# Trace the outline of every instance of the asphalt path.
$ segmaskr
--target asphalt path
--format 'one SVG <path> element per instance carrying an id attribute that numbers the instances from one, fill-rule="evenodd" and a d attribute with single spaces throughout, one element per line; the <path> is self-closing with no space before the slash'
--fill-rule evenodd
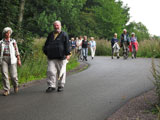
<path id="1" fill-rule="evenodd" d="M 95 59 L 88 58 L 89 68 L 81 72 L 71 75 L 67 76 L 67 82 L 65 86 L 65 90 L 60 93 L 56 92 L 50 93 L 45 93 L 47 86 L 45 81 L 32 85 L 32 86 L 21 89 L 18 94 L 11 93 L 10 95 L 5 97 L 1 95 L 0 98 L 0 120 L 104 120 L 112 114 L 132 98 L 137 96 L 144 92 L 149 90 L 153 88 L 151 71 L 151 59 L 143 58 L 132 59 L 130 58 L 126 60 L 122 59 L 113 59 L 113 60 L 109 57 L 95 57 Z"/>

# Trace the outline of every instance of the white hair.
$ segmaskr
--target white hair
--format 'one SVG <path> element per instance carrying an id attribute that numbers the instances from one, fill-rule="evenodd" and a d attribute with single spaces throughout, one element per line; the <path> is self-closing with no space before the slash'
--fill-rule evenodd
<path id="1" fill-rule="evenodd" d="M 135 35 L 134 31 L 133 33 L 132 31 L 131 35 Z"/>
<path id="2" fill-rule="evenodd" d="M 117 35 L 117 33 L 114 33 L 114 35 Z"/>
<path id="3" fill-rule="evenodd" d="M 56 20 L 56 22 L 55 20 L 53 24 L 57 23 L 61 25 L 61 22 L 58 20 Z"/>
<path id="4" fill-rule="evenodd" d="M 127 30 L 125 29 L 122 30 L 127 32 Z"/>
<path id="5" fill-rule="evenodd" d="M 5 27 L 3 30 L 2 34 L 4 35 L 6 32 L 10 31 L 11 33 L 9 34 L 12 34 L 13 30 L 9 27 Z"/>

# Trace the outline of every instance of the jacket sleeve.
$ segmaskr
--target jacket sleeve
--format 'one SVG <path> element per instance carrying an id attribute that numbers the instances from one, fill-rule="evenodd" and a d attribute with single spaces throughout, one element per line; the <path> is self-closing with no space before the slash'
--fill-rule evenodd
<path id="1" fill-rule="evenodd" d="M 13 45 L 15 49 L 15 53 L 17 57 L 18 56 L 20 55 L 17 44 L 16 40 L 14 40 Z"/>
<path id="2" fill-rule="evenodd" d="M 71 55 L 70 51 L 70 47 L 68 34 L 64 32 L 64 36 L 65 42 L 64 43 L 65 53 L 66 57 L 67 55 Z"/>
<path id="3" fill-rule="evenodd" d="M 50 33 L 47 38 L 45 43 L 42 49 L 45 55 L 47 55 L 47 46 L 48 46 L 51 33 Z"/>

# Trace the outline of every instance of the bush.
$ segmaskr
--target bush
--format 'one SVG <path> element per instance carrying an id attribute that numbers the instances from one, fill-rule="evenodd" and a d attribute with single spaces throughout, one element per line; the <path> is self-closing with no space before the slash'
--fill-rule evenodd
<path id="1" fill-rule="evenodd" d="M 153 82 L 156 88 L 156 92 L 159 98 L 160 101 L 160 62 L 159 65 L 156 66 L 154 61 L 152 58 L 152 74 L 154 78 L 154 81 Z"/>

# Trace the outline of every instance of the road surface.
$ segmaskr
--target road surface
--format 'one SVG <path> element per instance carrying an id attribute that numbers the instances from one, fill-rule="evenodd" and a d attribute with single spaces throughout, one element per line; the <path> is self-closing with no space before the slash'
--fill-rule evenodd
<path id="1" fill-rule="evenodd" d="M 65 90 L 61 93 L 56 92 L 50 93 L 44 93 L 47 87 L 46 82 L 41 82 L 25 88 L 21 89 L 18 94 L 11 93 L 11 95 L 5 97 L 1 95 L 0 98 L 0 120 L 104 120 L 112 114 L 117 110 L 129 100 L 154 87 L 150 79 L 153 79 L 150 71 L 151 69 L 151 59 L 143 58 L 131 59 L 123 60 L 122 58 L 113 60 L 109 57 L 95 57 L 94 59 L 88 58 L 89 68 L 81 72 L 71 75 L 67 76 L 67 82 L 65 86 Z"/>

